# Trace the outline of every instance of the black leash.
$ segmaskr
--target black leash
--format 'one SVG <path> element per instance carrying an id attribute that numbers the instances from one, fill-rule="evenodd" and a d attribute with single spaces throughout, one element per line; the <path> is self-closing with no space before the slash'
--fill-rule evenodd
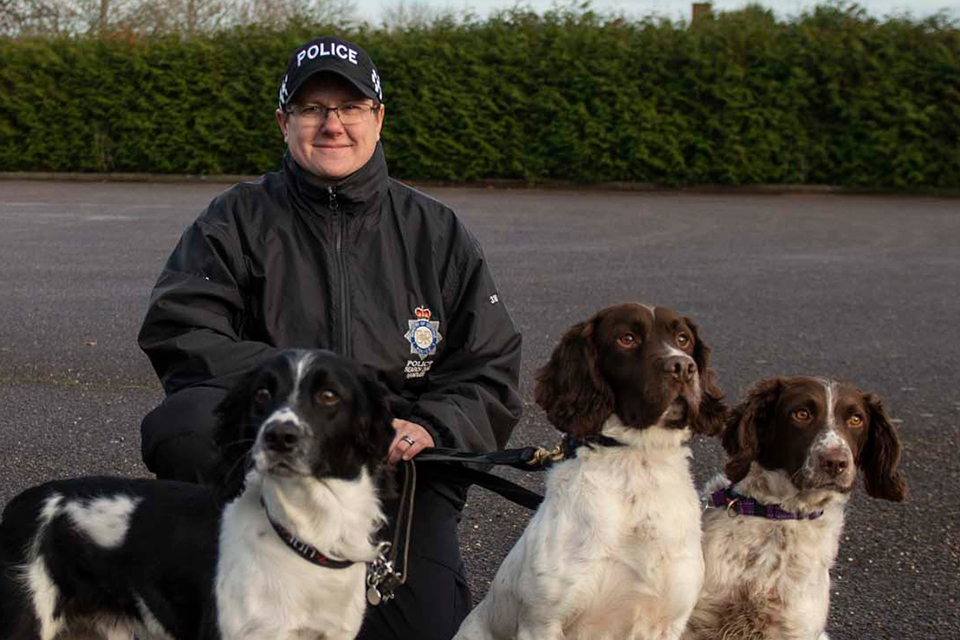
<path id="1" fill-rule="evenodd" d="M 575 458 L 577 449 L 584 446 L 592 449 L 597 446 L 623 446 L 622 442 L 606 436 L 592 436 L 577 438 L 567 435 L 560 445 L 551 450 L 531 446 L 494 452 L 472 453 L 443 448 L 427 448 L 420 452 L 414 460 L 404 461 L 404 479 L 397 513 L 396 528 L 392 542 L 384 541 L 378 545 L 378 558 L 367 566 L 367 602 L 374 606 L 393 598 L 395 589 L 406 582 L 411 528 L 417 479 L 417 463 L 424 465 L 431 478 L 465 486 L 476 483 L 522 506 L 536 510 L 543 501 L 543 496 L 496 475 L 462 464 L 467 463 L 508 466 L 527 471 L 539 471 L 565 459 Z"/>
<path id="2" fill-rule="evenodd" d="M 463 463 L 506 466 L 526 471 L 539 471 L 552 464 L 551 458 L 561 456 L 560 448 L 550 451 L 535 447 L 530 446 L 521 448 L 481 453 L 473 453 L 447 448 L 426 448 L 415 457 L 418 462 L 427 463 L 431 476 L 447 483 L 468 486 L 474 484 L 481 486 L 515 503 L 535 511 L 543 501 L 543 496 L 506 479 Z"/>
<path id="3" fill-rule="evenodd" d="M 415 458 L 419 461 L 426 462 L 463 462 L 509 466 L 523 470 L 539 470 L 544 468 L 545 458 L 552 453 L 537 447 L 529 446 L 521 448 L 482 453 L 471 453 L 454 449 L 434 447 L 425 449 Z"/>
<path id="4" fill-rule="evenodd" d="M 430 474 L 446 482 L 463 485 L 477 484 L 531 510 L 536 510 L 543 501 L 543 496 L 494 474 L 461 464 L 466 463 L 507 466 L 525 471 L 543 471 L 558 462 L 576 457 L 577 449 L 585 446 L 592 449 L 598 446 L 613 447 L 624 446 L 622 442 L 607 436 L 597 435 L 580 438 L 566 434 L 560 445 L 550 450 L 534 446 L 490 452 L 474 453 L 444 448 L 426 448 L 417 455 L 416 460 L 422 463 L 430 463 Z"/>
<path id="5" fill-rule="evenodd" d="M 464 466 L 458 463 L 433 461 L 428 458 L 422 462 L 430 464 L 429 471 L 431 477 L 452 484 L 467 485 L 476 484 L 494 492 L 511 501 L 532 510 L 536 510 L 543 501 L 543 496 L 508 480 L 490 473 Z M 421 452 L 417 457 L 419 459 L 425 452 Z"/>
<path id="6" fill-rule="evenodd" d="M 367 586 L 366 598 L 368 603 L 374 606 L 393 598 L 396 587 L 406 582 L 410 540 L 410 533 L 414 510 L 414 496 L 416 489 L 417 477 L 416 464 L 412 460 L 403 462 L 404 477 L 398 509 L 393 542 L 381 542 L 378 548 L 378 558 L 368 566 L 366 582 Z"/>
<path id="7" fill-rule="evenodd" d="M 480 453 L 471 453 L 445 448 L 429 448 L 420 452 L 414 460 L 404 461 L 404 474 L 393 540 L 379 542 L 376 560 L 367 564 L 366 597 L 369 604 L 375 606 L 392 599 L 396 588 L 406 582 L 409 552 L 417 479 L 417 463 L 428 465 L 430 477 L 453 484 L 465 485 L 478 484 L 522 506 L 535 511 L 543 501 L 542 496 L 506 479 L 464 464 L 503 465 L 526 471 L 540 471 L 562 460 L 576 457 L 576 450 L 582 446 L 623 446 L 619 441 L 603 436 L 593 436 L 578 440 L 568 435 L 560 445 L 551 450 L 530 446 L 522 448 Z M 271 518 L 267 511 L 267 518 L 280 538 L 296 553 L 313 564 L 330 568 L 345 568 L 352 565 L 352 561 L 329 558 L 296 537 Z"/>

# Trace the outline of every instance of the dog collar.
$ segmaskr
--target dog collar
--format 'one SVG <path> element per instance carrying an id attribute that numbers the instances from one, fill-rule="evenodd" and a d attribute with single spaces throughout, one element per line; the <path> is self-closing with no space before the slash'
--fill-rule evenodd
<path id="1" fill-rule="evenodd" d="M 318 566 L 335 569 L 341 569 L 349 567 L 355 563 L 353 561 L 345 560 L 338 560 L 330 558 L 311 545 L 299 539 L 281 525 L 272 519 L 262 499 L 260 504 L 263 506 L 267 519 L 283 542 L 291 549 L 306 560 Z"/>
<path id="2" fill-rule="evenodd" d="M 576 458 L 578 448 L 585 447 L 592 449 L 596 446 L 611 447 L 615 447 L 626 446 L 623 442 L 611 437 L 602 435 L 592 435 L 581 438 L 568 434 L 564 437 L 561 445 L 564 459 Z"/>
<path id="3" fill-rule="evenodd" d="M 784 510 L 778 505 L 769 505 L 761 503 L 751 498 L 741 495 L 728 486 L 713 493 L 709 498 L 708 505 L 717 508 L 725 508 L 728 514 L 732 517 L 740 515 L 754 516 L 777 520 L 808 520 L 816 519 L 823 515 L 823 510 L 807 514 L 798 514 Z"/>

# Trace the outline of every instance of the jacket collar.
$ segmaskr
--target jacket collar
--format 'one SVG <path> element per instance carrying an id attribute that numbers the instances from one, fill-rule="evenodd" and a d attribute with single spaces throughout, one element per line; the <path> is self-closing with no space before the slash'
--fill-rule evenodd
<path id="1" fill-rule="evenodd" d="M 373 154 L 369 161 L 354 173 L 335 183 L 331 183 L 324 181 L 305 170 L 295 161 L 289 151 L 284 154 L 282 170 L 296 199 L 307 204 L 310 209 L 319 213 L 330 213 L 333 208 L 333 197 L 336 201 L 336 207 L 340 212 L 354 216 L 378 211 L 387 191 L 388 181 L 388 173 L 382 143 L 378 142 Z"/>

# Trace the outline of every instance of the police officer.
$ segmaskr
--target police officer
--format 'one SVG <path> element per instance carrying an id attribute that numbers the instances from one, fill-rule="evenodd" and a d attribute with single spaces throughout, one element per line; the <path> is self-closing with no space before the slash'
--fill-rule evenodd
<path id="1" fill-rule="evenodd" d="M 276 119 L 288 147 L 280 170 L 234 186 L 217 196 L 184 233 L 158 277 L 138 340 L 166 390 L 166 399 L 142 421 L 142 454 L 147 467 L 161 478 L 203 482 L 210 479 L 214 460 L 212 411 L 238 376 L 285 348 L 328 348 L 375 368 L 389 392 L 395 434 L 389 454 L 390 462 L 411 458 L 431 445 L 483 452 L 504 446 L 521 413 L 518 386 L 521 339 L 499 294 L 480 246 L 449 207 L 389 177 L 380 137 L 385 118 L 382 81 L 372 60 L 359 46 L 334 37 L 323 37 L 296 48 L 282 77 Z M 397 588 L 395 599 L 369 608 L 360 638 L 445 639 L 452 637 L 471 604 L 455 529 L 466 497 L 463 485 L 422 477 L 415 498 L 407 583 Z"/>

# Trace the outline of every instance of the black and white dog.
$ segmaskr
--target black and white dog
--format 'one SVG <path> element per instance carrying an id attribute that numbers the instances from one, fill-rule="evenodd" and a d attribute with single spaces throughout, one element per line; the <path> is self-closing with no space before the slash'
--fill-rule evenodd
<path id="1" fill-rule="evenodd" d="M 85 627 L 111 639 L 289 640 L 295 638 L 349 639 L 358 633 L 365 609 L 365 565 L 377 556 L 373 536 L 384 521 L 379 493 L 387 474 L 385 462 L 393 431 L 379 384 L 344 358 L 324 351 L 290 351 L 249 373 L 217 408 L 219 423 L 216 438 L 221 456 L 220 485 L 209 487 L 157 480 L 93 477 L 56 481 L 23 491 L 6 506 L 0 530 L 0 638 L 7 640 L 51 640 L 63 631 Z"/>

